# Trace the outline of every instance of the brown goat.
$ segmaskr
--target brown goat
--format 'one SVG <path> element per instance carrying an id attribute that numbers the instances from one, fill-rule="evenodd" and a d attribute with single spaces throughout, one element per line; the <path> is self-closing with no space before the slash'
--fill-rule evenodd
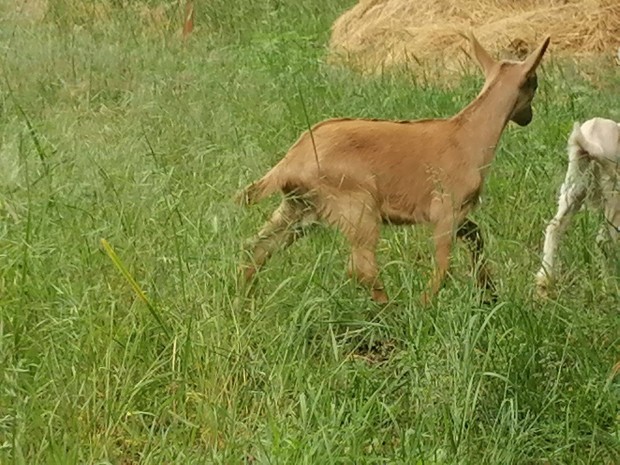
<path id="1" fill-rule="evenodd" d="M 495 61 L 471 34 L 473 53 L 485 76 L 485 85 L 475 100 L 452 118 L 399 121 L 357 119 L 332 119 L 321 122 L 302 134 L 283 159 L 261 179 L 247 186 L 236 198 L 242 204 L 254 203 L 280 190 L 285 198 L 251 244 L 248 260 L 241 265 L 242 280 L 249 282 L 274 251 L 289 245 L 301 235 L 302 227 L 318 221 L 337 227 L 348 238 L 352 248 L 348 272 L 372 291 L 372 299 L 383 304 L 388 298 L 378 274 L 376 251 L 382 222 L 396 224 L 430 224 L 434 230 L 436 268 L 422 301 L 427 302 L 439 289 L 447 272 L 454 235 L 466 241 L 471 251 L 474 265 L 478 265 L 478 285 L 492 291 L 493 286 L 482 256 L 483 242 L 478 226 L 466 217 L 477 204 L 500 137 L 509 119 L 524 127 L 532 120 L 531 102 L 537 87 L 536 70 L 549 43 L 549 37 L 523 61 Z"/>

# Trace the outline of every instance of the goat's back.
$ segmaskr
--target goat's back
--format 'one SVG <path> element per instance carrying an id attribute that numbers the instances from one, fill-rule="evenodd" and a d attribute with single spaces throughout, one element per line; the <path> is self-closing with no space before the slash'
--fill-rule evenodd
<path id="1" fill-rule="evenodd" d="M 290 181 L 295 180 L 302 184 L 312 186 L 320 180 L 337 184 L 341 189 L 374 186 L 381 195 L 396 195 L 418 191 L 423 195 L 428 193 L 439 183 L 449 187 L 455 184 L 447 179 L 464 175 L 466 157 L 459 141 L 454 138 L 451 120 L 384 121 L 378 120 L 339 119 L 326 121 L 318 124 L 309 132 L 304 133 L 282 161 L 275 168 Z"/>

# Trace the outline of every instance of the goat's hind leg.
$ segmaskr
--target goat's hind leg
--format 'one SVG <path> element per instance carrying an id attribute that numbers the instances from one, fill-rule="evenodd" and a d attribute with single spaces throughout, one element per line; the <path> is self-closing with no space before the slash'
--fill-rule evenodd
<path id="1" fill-rule="evenodd" d="M 478 287 L 488 292 L 488 301 L 493 302 L 497 300 L 496 290 L 489 272 L 487 261 L 484 257 L 484 241 L 478 225 L 473 221 L 466 218 L 457 230 L 457 237 L 465 242 L 471 252 L 472 260 L 472 269 L 477 278 Z"/>
<path id="2" fill-rule="evenodd" d="M 555 259 L 559 240 L 566 230 L 572 218 L 582 205 L 586 196 L 586 184 L 580 179 L 570 176 L 571 165 L 569 165 L 569 173 L 567 173 L 566 181 L 562 185 L 558 203 L 558 209 L 555 216 L 546 227 L 544 240 L 542 265 L 538 272 L 536 277 L 537 293 L 541 296 L 546 295 L 554 275 Z"/>
<path id="3" fill-rule="evenodd" d="M 378 268 L 376 260 L 376 250 L 377 240 L 373 241 L 364 240 L 362 241 L 355 240 L 351 242 L 352 249 L 348 269 L 349 275 L 356 278 L 359 282 L 371 290 L 371 296 L 373 301 L 383 304 L 388 302 L 388 297 L 382 282 L 378 276 Z"/>
<path id="4" fill-rule="evenodd" d="M 251 281 L 258 270 L 262 267 L 275 251 L 288 247 L 297 239 L 304 235 L 306 229 L 316 218 L 313 207 L 307 202 L 297 197 L 286 197 L 272 215 L 259 232 L 250 242 L 245 251 L 245 256 L 240 268 L 241 277 L 244 283 Z"/>

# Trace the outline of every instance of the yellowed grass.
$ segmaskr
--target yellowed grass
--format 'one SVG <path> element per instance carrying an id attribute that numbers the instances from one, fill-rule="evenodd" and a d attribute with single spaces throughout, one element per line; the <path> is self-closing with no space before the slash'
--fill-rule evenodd
<path id="1" fill-rule="evenodd" d="M 12 9 L 19 19 L 35 22 L 43 19 L 48 9 L 48 0 L 14 0 L 8 9 Z"/>
<path id="2" fill-rule="evenodd" d="M 144 0 L 136 0 L 119 5 L 110 0 L 85 1 L 81 0 L 55 0 L 51 2 L 47 0 L 13 0 L 6 10 L 17 18 L 32 22 L 39 22 L 45 20 L 46 16 L 50 18 L 60 18 L 68 24 L 103 23 L 111 20 L 117 14 L 122 11 L 125 15 L 132 15 L 141 28 L 141 32 L 150 33 L 158 33 L 181 28 L 181 18 L 179 14 L 179 8 L 180 0 L 174 1 L 167 1 L 151 2 Z"/>

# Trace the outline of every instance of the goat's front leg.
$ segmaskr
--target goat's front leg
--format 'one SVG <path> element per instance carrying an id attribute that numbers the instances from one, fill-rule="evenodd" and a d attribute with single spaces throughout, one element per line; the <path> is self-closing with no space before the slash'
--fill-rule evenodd
<path id="1" fill-rule="evenodd" d="M 484 290 L 489 291 L 491 300 L 496 300 L 495 287 L 491 278 L 486 260 L 483 255 L 484 249 L 484 241 L 478 225 L 473 221 L 466 218 L 457 230 L 457 237 L 465 242 L 471 252 L 472 260 L 472 268 L 474 273 L 477 277 L 478 286 Z"/>
<path id="2" fill-rule="evenodd" d="M 442 285 L 449 268 L 450 257 L 453 241 L 453 226 L 452 222 L 441 222 L 435 228 L 434 233 L 435 253 L 436 261 L 435 268 L 427 289 L 422 296 L 422 301 L 423 305 L 427 305 L 438 292 Z"/>
<path id="3" fill-rule="evenodd" d="M 381 280 L 378 275 L 378 269 L 376 261 L 376 257 L 375 244 L 361 246 L 355 243 L 352 248 L 352 251 L 348 267 L 348 272 L 349 276 L 356 278 L 361 284 L 370 289 L 372 300 L 383 305 L 388 302 L 388 297 Z"/>
<path id="4" fill-rule="evenodd" d="M 586 193 L 586 186 L 581 179 L 573 181 L 567 174 L 567 180 L 562 186 L 558 204 L 558 209 L 556 215 L 549 223 L 546 229 L 545 234 L 542 265 L 538 272 L 536 277 L 537 291 L 539 295 L 545 296 L 553 278 L 554 274 L 555 257 L 559 240 L 569 224 L 572 217 L 579 209 L 583 203 Z"/>
<path id="5" fill-rule="evenodd" d="M 372 198 L 363 196 L 359 198 L 354 197 L 332 200 L 332 204 L 323 209 L 322 214 L 325 219 L 338 227 L 349 240 L 351 244 L 351 255 L 348 266 L 348 274 L 371 291 L 371 296 L 374 301 L 381 304 L 388 303 L 388 296 L 381 281 L 376 260 L 376 248 L 379 240 L 380 228 L 380 217 Z"/>

